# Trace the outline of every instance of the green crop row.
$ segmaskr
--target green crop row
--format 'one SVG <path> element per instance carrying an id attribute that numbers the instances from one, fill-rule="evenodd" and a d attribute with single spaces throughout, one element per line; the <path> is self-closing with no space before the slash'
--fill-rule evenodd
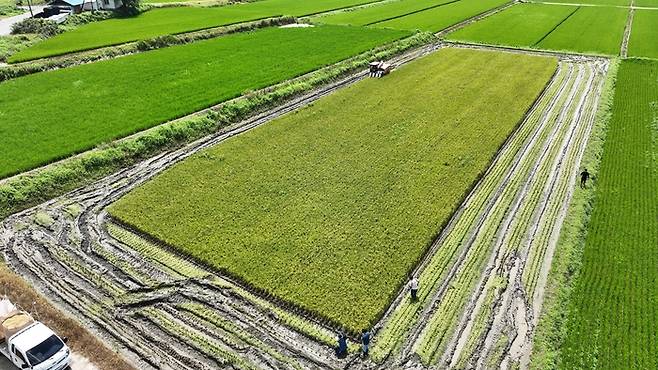
<path id="1" fill-rule="evenodd" d="M 616 55 L 620 53 L 622 40 L 629 10 L 624 8 L 604 7 L 582 7 L 528 3 L 521 3 L 481 21 L 475 23 L 455 32 L 449 36 L 449 40 L 470 43 L 499 45 L 526 48 L 541 49 L 589 54 Z"/>
<path id="2" fill-rule="evenodd" d="M 207 335 L 203 334 L 184 326 L 179 322 L 174 320 L 170 315 L 161 310 L 156 308 L 149 307 L 141 310 L 141 315 L 150 320 L 167 332 L 181 339 L 185 343 L 212 357 L 221 365 L 234 367 L 238 369 L 245 369 L 258 370 L 257 366 L 249 362 L 235 353 L 230 349 L 220 345 L 217 341 L 211 339 Z"/>
<path id="3" fill-rule="evenodd" d="M 173 7 L 150 10 L 134 17 L 109 19 L 105 21 L 91 23 L 46 40 L 22 51 L 10 58 L 10 62 L 23 61 L 53 56 L 153 38 L 166 35 L 171 35 L 268 18 L 283 16 L 304 16 L 375 1 L 377 0 L 316 0 L 310 1 L 288 0 L 261 0 L 244 4 L 240 3 L 218 7 Z"/>
<path id="4" fill-rule="evenodd" d="M 109 221 L 106 226 L 109 235 L 124 244 L 132 248 L 142 256 L 163 267 L 165 271 L 169 272 L 174 276 L 180 276 L 186 278 L 202 278 L 208 276 L 207 272 L 197 267 L 193 264 L 171 253 L 149 241 Z"/>
<path id="5" fill-rule="evenodd" d="M 619 71 L 612 113 L 597 180 L 596 197 L 586 236 L 581 268 L 569 301 L 569 310 L 565 339 L 561 346 L 560 368 L 606 368 L 641 369 L 658 368 L 658 334 L 655 329 L 658 312 L 655 283 L 658 279 L 658 260 L 656 250 L 658 243 L 658 191 L 658 126 L 658 62 L 628 60 L 622 62 Z M 581 340 L 586 334 L 588 341 Z"/>
<path id="6" fill-rule="evenodd" d="M 145 286 L 153 287 L 159 284 L 159 282 L 147 273 L 142 271 L 129 262 L 110 252 L 103 247 L 103 246 L 96 243 L 92 243 L 91 249 L 94 253 L 131 278 Z"/>
<path id="7" fill-rule="evenodd" d="M 219 315 L 214 311 L 208 307 L 201 304 L 188 302 L 178 305 L 177 307 L 212 325 L 216 328 L 221 330 L 234 336 L 249 346 L 265 352 L 270 356 L 280 362 L 295 369 L 301 369 L 300 365 L 292 358 L 283 355 L 275 350 L 259 339 L 249 334 L 229 320 Z"/>
<path id="8" fill-rule="evenodd" d="M 524 269 L 523 281 L 528 297 L 534 297 L 542 265 L 544 263 L 547 250 L 546 246 L 550 244 L 552 238 L 557 238 L 560 229 L 554 226 L 564 206 L 563 201 L 567 196 L 567 192 L 571 190 L 570 181 L 579 171 L 577 160 L 582 157 L 582 150 L 589 140 L 587 124 L 581 124 L 574 133 L 575 138 L 568 148 L 565 154 L 565 158 L 561 164 L 562 169 L 557 178 L 557 183 L 549 199 L 545 210 L 544 221 L 539 224 L 539 231 L 536 231 L 531 240 L 529 247 L 528 258 L 530 262 Z M 584 108 L 579 112 L 581 122 L 595 122 L 596 109 L 595 108 L 599 98 L 596 94 L 591 94 L 586 97 Z M 592 81 L 593 86 L 601 86 L 603 75 L 595 75 Z"/>
<path id="9" fill-rule="evenodd" d="M 481 304 L 482 307 L 473 320 L 469 336 L 463 347 L 462 351 L 456 363 L 456 368 L 462 369 L 473 368 L 469 361 L 472 355 L 477 353 L 479 341 L 485 333 L 491 322 L 492 316 L 494 312 L 494 307 L 503 292 L 508 288 L 506 283 L 505 277 L 497 274 L 490 281 L 482 294 L 484 294 L 484 298 Z"/>
<path id="10" fill-rule="evenodd" d="M 65 250 L 60 247 L 50 243 L 48 246 L 49 251 L 58 262 L 66 266 L 72 272 L 77 275 L 80 279 L 88 281 L 92 285 L 105 292 L 112 298 L 117 298 L 126 294 L 125 288 L 117 285 L 116 283 L 102 274 L 82 262 L 75 256 L 71 256 L 69 251 Z"/>
<path id="11" fill-rule="evenodd" d="M 572 177 L 578 171 L 577 164 L 580 152 L 588 138 L 588 126 L 586 122 L 592 120 L 594 112 L 593 108 L 598 98 L 596 94 L 589 94 L 585 96 L 577 97 L 573 100 L 584 98 L 584 108 L 579 113 L 582 124 L 577 125 L 566 134 L 572 139 L 565 151 L 565 158 L 559 163 L 560 167 L 553 180 L 545 185 L 539 180 L 539 186 L 534 186 L 529 192 L 540 195 L 544 192 L 543 197 L 550 196 L 547 199 L 532 195 L 537 201 L 528 202 L 529 207 L 520 210 L 515 217 L 518 220 L 522 220 L 521 225 L 511 232 L 512 237 L 504 243 L 510 246 L 507 255 L 518 252 L 522 255 L 529 255 L 523 267 L 524 288 L 528 303 L 534 302 L 536 279 L 550 242 L 549 237 L 552 233 L 559 232 L 560 229 L 555 227 L 558 217 L 559 210 L 563 207 Z M 476 322 L 494 319 L 489 317 L 490 313 L 485 310 L 476 314 Z M 592 75 L 588 83 L 600 86 L 600 75 Z M 481 294 L 491 295 L 498 287 L 486 287 Z M 480 335 L 474 330 L 469 337 L 469 342 L 476 342 Z M 551 177 L 545 172 L 535 175 L 540 179 Z M 473 352 L 464 351 L 461 358 L 466 360 Z M 496 353 L 490 353 L 490 360 L 495 361 Z M 527 282 L 527 276 L 532 276 L 535 280 Z M 545 186 L 550 186 L 550 193 L 546 193 Z M 537 218 L 539 211 L 543 212 L 541 218 Z M 538 201 L 547 202 L 543 207 Z M 489 309 L 485 304 L 484 308 Z"/>

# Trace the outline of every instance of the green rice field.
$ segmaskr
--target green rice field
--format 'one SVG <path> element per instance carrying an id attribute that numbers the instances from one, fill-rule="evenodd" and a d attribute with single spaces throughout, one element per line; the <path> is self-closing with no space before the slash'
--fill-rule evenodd
<path id="1" fill-rule="evenodd" d="M 623 61 L 618 76 L 611 121 L 609 125 L 599 172 L 596 178 L 596 198 L 587 232 L 581 270 L 571 297 L 570 311 L 565 332 L 567 337 L 562 345 L 560 369 L 658 369 L 658 333 L 655 326 L 658 321 L 658 291 L 656 285 L 658 278 L 658 221 L 658 87 L 658 61 Z"/>
<path id="2" fill-rule="evenodd" d="M 287 0 L 263 0 L 253 2 L 216 7 L 175 7 L 150 10 L 136 17 L 124 18 L 116 18 L 88 24 L 72 31 L 63 33 L 31 47 L 9 58 L 10 63 L 42 58 L 157 37 L 158 36 L 182 33 L 284 15 L 300 16 L 313 14 L 371 2 L 376 0 L 317 0 L 309 1 Z"/>
<path id="3" fill-rule="evenodd" d="M 446 28 L 509 2 L 506 0 L 462 0 L 451 3 L 424 11 L 385 21 L 376 24 L 377 27 L 437 32 Z"/>
<path id="4" fill-rule="evenodd" d="M 376 4 L 351 11 L 338 12 L 323 16 L 319 16 L 313 20 L 318 23 L 362 26 L 369 25 L 388 20 L 400 17 L 413 13 L 420 12 L 452 2 L 452 0 L 399 0 L 401 1 L 386 2 L 380 5 Z"/>
<path id="5" fill-rule="evenodd" d="M 630 6 L 631 2 L 630 0 L 551 0 L 546 2 L 560 3 L 571 4 L 584 4 L 598 6 Z M 636 6 L 639 2 L 636 0 L 635 2 Z M 541 2 L 540 0 L 536 2 Z M 650 1 L 652 0 L 647 0 Z"/>
<path id="6" fill-rule="evenodd" d="M 401 68 L 385 79 L 368 79 L 337 92 L 305 108 L 194 155 L 123 197 L 109 208 L 110 215 L 173 246 L 208 265 L 242 279 L 246 283 L 355 331 L 376 322 L 425 250 L 492 159 L 497 150 L 515 128 L 555 71 L 556 61 L 552 58 L 460 49 L 444 49 Z"/>
<path id="7" fill-rule="evenodd" d="M 563 22 L 552 32 L 540 41 L 534 47 L 541 49 L 564 51 L 573 51 L 585 54 L 593 54 L 616 55 L 620 53 L 624 30 L 629 11 L 628 9 L 605 7 L 580 7 L 574 14 Z"/>
<path id="8" fill-rule="evenodd" d="M 658 10 L 636 10 L 634 16 L 632 30 L 628 50 L 628 55 L 632 57 L 644 57 L 658 59 L 658 42 L 655 41 L 658 39 Z"/>
<path id="9" fill-rule="evenodd" d="M 562 51 L 590 54 L 616 55 L 620 53 L 623 34 L 629 9 L 608 7 L 576 7 L 556 5 L 536 4 L 519 4 L 500 13 L 466 27 L 449 35 L 449 39 L 455 41 L 549 50 Z"/>
<path id="10" fill-rule="evenodd" d="M 658 8 L 658 0 L 635 0 L 634 4 L 635 6 L 644 7 Z"/>
<path id="11" fill-rule="evenodd" d="M 485 44 L 504 45 L 519 47 L 536 45 L 549 32 L 560 24 L 563 20 L 571 15 L 577 8 L 573 7 L 536 4 L 519 4 L 493 16 L 468 26 L 449 35 L 449 39 L 457 41 L 467 41 Z"/>
<path id="12" fill-rule="evenodd" d="M 0 156 L 4 158 L 0 164 L 0 178 L 28 170 L 91 148 L 98 145 L 202 109 L 240 95 L 245 91 L 259 89 L 297 76 L 408 35 L 408 32 L 377 29 L 363 29 L 339 26 L 323 26 L 312 28 L 273 28 L 172 47 L 106 61 L 31 75 L 0 83 Z M 349 38 L 349 43 L 341 42 Z"/>

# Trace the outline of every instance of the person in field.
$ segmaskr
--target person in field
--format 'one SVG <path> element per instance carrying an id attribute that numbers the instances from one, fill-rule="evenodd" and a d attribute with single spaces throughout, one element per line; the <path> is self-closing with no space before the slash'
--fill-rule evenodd
<path id="1" fill-rule="evenodd" d="M 580 184 L 581 188 L 585 188 L 586 187 L 586 183 L 590 176 L 590 175 L 586 168 L 585 168 L 583 172 L 581 172 L 580 176 L 581 180 Z"/>
<path id="2" fill-rule="evenodd" d="M 371 338 L 371 334 L 367 329 L 363 329 L 361 337 L 362 351 L 363 357 L 367 357 L 369 352 L 369 346 Z"/>
<path id="3" fill-rule="evenodd" d="M 339 332 L 337 341 L 338 343 L 336 351 L 336 354 L 338 358 L 342 358 L 346 357 L 347 353 L 347 338 L 346 334 L 342 331 L 340 332 Z"/>
<path id="4" fill-rule="evenodd" d="M 419 283 L 416 277 L 415 276 L 411 279 L 410 284 L 410 288 L 411 298 L 414 303 L 417 299 L 417 294 L 419 286 Z"/>

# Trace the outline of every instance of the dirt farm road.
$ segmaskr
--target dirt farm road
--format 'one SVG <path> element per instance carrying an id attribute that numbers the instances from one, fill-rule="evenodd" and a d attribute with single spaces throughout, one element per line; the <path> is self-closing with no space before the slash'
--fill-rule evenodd
<path id="1" fill-rule="evenodd" d="M 30 13 L 27 9 L 26 12 L 22 14 L 11 17 L 0 19 L 0 36 L 5 36 L 11 34 L 11 29 L 14 24 L 19 22 L 30 17 Z M 41 12 L 45 6 L 33 6 L 32 9 L 35 14 Z"/>

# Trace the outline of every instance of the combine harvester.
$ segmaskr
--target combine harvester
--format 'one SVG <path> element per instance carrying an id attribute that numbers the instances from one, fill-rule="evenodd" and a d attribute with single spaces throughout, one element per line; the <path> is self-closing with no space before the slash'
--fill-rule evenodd
<path id="1" fill-rule="evenodd" d="M 0 300 L 0 340 L 5 342 L 0 344 L 0 352 L 12 362 L 18 369 L 43 370 L 60 370 L 69 368 L 70 360 L 70 351 L 65 343 L 66 339 L 62 340 L 49 328 L 41 322 L 35 321 L 29 313 L 18 309 L 7 298 Z"/>
<path id="2" fill-rule="evenodd" d="M 392 64 L 381 61 L 377 61 L 369 63 L 369 76 L 375 78 L 380 78 L 390 73 L 393 68 Z"/>

